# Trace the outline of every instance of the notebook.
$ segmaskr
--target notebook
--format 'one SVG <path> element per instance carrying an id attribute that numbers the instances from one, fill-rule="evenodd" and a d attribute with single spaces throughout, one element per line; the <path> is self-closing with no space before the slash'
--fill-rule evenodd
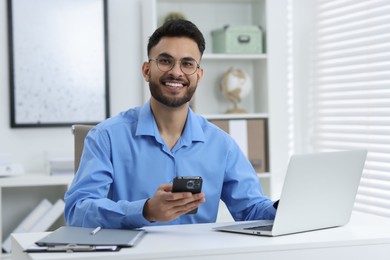
<path id="1" fill-rule="evenodd" d="M 146 231 L 138 229 L 99 229 L 98 232 L 92 232 L 97 229 L 91 228 L 78 227 L 70 226 L 64 226 L 57 229 L 51 233 L 35 243 L 39 246 L 47 246 L 70 245 L 79 245 L 102 246 L 108 246 L 131 247 L 135 245 L 141 238 Z"/>
<path id="2" fill-rule="evenodd" d="M 351 151 L 329 152 L 311 154 L 293 155 L 290 159 L 276 215 L 274 221 L 260 220 L 213 228 L 214 230 L 265 236 L 276 236 L 341 226 L 349 222 L 367 154 L 367 150 L 355 150 Z"/>

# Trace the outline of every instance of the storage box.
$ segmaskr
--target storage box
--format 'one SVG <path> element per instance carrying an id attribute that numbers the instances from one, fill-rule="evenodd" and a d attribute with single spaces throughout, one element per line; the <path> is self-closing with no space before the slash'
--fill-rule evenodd
<path id="1" fill-rule="evenodd" d="M 258 26 L 249 25 L 247 26 L 226 26 L 220 29 L 215 30 L 211 32 L 212 36 L 212 47 L 214 53 L 220 53 L 243 54 L 254 54 L 263 53 L 263 37 L 261 28 Z"/>

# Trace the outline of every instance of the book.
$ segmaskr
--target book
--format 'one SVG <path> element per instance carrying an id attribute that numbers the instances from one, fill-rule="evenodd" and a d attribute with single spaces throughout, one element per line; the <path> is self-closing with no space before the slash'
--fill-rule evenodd
<path id="1" fill-rule="evenodd" d="M 12 233 L 20 233 L 29 232 L 38 221 L 52 208 L 52 203 L 47 199 L 45 198 L 41 200 L 41 201 L 23 220 L 13 231 Z M 2 245 L 3 250 L 8 253 L 12 252 L 11 251 L 11 233 L 4 241 Z"/>
<path id="2" fill-rule="evenodd" d="M 54 223 L 54 222 L 58 220 L 63 213 L 64 211 L 65 202 L 61 199 L 58 199 L 54 205 L 46 212 L 44 216 L 39 219 L 31 228 L 28 232 L 43 232 L 48 230 Z"/>

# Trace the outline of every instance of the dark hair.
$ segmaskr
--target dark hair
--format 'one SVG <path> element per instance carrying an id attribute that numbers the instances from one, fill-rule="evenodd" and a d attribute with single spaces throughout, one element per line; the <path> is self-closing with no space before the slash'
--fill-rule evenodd
<path id="1" fill-rule="evenodd" d="M 203 35 L 200 31 L 195 24 L 187 20 L 181 19 L 174 19 L 166 22 L 160 27 L 156 29 L 149 39 L 147 47 L 147 53 L 149 57 L 151 49 L 156 46 L 163 37 L 187 37 L 193 40 L 197 43 L 199 50 L 202 56 L 205 49 L 205 41 Z"/>

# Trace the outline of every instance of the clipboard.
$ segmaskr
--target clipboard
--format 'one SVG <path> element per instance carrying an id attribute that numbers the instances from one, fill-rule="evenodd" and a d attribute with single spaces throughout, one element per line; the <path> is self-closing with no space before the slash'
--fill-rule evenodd
<path id="1" fill-rule="evenodd" d="M 146 232 L 141 229 L 99 229 L 99 232 L 94 232 L 95 228 L 89 228 L 69 226 L 64 226 L 57 229 L 48 235 L 41 239 L 35 242 L 35 244 L 41 247 L 66 246 L 72 245 L 81 246 L 92 246 L 96 248 L 104 246 L 133 247 L 139 241 Z"/>
<path id="2" fill-rule="evenodd" d="M 87 252 L 104 251 L 108 251 L 112 252 L 121 250 L 120 249 L 120 247 L 116 246 L 98 246 L 80 245 L 76 245 L 68 244 L 70 245 L 66 245 L 44 246 L 32 246 L 24 250 L 24 252 L 28 253 L 32 253 L 53 252 L 65 252 L 69 253 L 78 252 Z"/>

